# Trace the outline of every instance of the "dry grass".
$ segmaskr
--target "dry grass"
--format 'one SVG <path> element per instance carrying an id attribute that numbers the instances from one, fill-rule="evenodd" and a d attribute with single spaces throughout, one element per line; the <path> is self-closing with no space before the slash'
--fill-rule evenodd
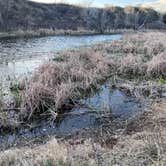
<path id="1" fill-rule="evenodd" d="M 146 67 L 143 63 L 142 58 L 140 56 L 136 56 L 136 57 L 131 54 L 128 55 L 120 60 L 120 64 L 118 69 L 120 73 L 122 73 L 126 75 L 135 75 L 133 76 L 142 75 L 144 72 L 145 74 Z"/>
<path id="2" fill-rule="evenodd" d="M 154 78 L 159 78 L 161 77 L 166 78 L 166 64 L 165 60 L 166 46 L 166 37 L 165 33 L 161 32 L 148 32 L 144 33 L 140 32 L 132 35 L 126 34 L 121 41 L 115 41 L 111 43 L 100 44 L 91 48 L 84 50 L 66 52 L 61 55 L 61 62 L 50 62 L 41 66 L 36 72 L 31 80 L 30 84 L 26 88 L 24 101 L 26 106 L 31 112 L 31 116 L 35 111 L 40 113 L 53 107 L 56 112 L 63 108 L 63 107 L 67 102 L 69 104 L 82 97 L 82 93 L 90 89 L 92 86 L 95 87 L 98 85 L 98 82 L 108 77 L 109 75 L 118 74 L 126 76 L 135 77 L 141 76 L 145 77 Z"/>
<path id="3" fill-rule="evenodd" d="M 148 75 L 150 75 L 154 77 L 159 77 L 157 78 L 161 77 L 166 78 L 166 50 L 164 53 L 158 54 L 158 55 L 153 57 L 151 61 L 147 63 L 147 71 Z"/>
<path id="4" fill-rule="evenodd" d="M 164 33 L 153 33 L 147 32 L 149 33 L 139 33 L 135 35 L 124 36 L 123 43 L 128 43 L 126 44 L 125 44 L 125 48 L 122 48 L 121 51 L 122 53 L 126 53 L 124 57 L 121 60 L 121 62 L 119 66 L 119 72 L 123 74 L 134 75 L 134 76 L 141 75 L 148 76 L 152 78 L 156 78 L 161 77 L 166 78 L 164 72 L 165 74 L 165 69 L 166 65 L 165 61 L 166 49 L 166 34 Z"/>
<path id="5" fill-rule="evenodd" d="M 16 31 L 0 33 L 0 38 L 4 39 L 7 38 L 5 39 L 14 38 L 25 38 L 40 37 L 44 36 L 65 35 L 89 35 L 98 34 L 98 33 L 92 30 L 88 30 L 79 28 L 76 30 L 69 30 L 57 29 L 53 29 L 49 28 L 51 29 L 46 29 L 30 30 L 21 30 L 21 29 Z"/>
<path id="6" fill-rule="evenodd" d="M 94 50 L 102 53 L 108 56 L 116 61 L 117 73 L 121 75 L 127 76 L 131 76 L 133 77 L 142 75 L 151 78 L 156 78 L 161 77 L 165 78 L 165 69 L 166 41 L 166 34 L 163 32 L 159 32 L 155 31 L 157 32 L 138 32 L 134 34 L 128 34 L 128 33 L 123 36 L 122 40 L 116 41 L 114 41 L 110 43 L 100 44 L 96 46 L 93 47 Z"/>
<path id="7" fill-rule="evenodd" d="M 118 75 L 127 77 L 152 78 L 166 78 L 166 60 L 165 56 L 166 50 L 166 34 L 163 32 L 159 32 L 139 32 L 134 34 L 130 34 L 126 33 L 122 39 L 118 41 L 114 41 L 110 43 L 106 43 L 98 44 L 90 48 L 83 49 L 77 50 L 73 50 L 62 53 L 60 58 L 55 58 L 54 61 L 45 63 L 35 72 L 30 80 L 26 85 L 23 95 L 21 106 L 23 106 L 23 115 L 30 118 L 34 115 L 38 115 L 43 113 L 48 114 L 51 112 L 59 113 L 70 109 L 70 105 L 72 105 L 76 102 L 81 98 L 85 96 L 86 93 L 89 93 L 101 85 L 99 84 L 108 77 Z"/>
<path id="8" fill-rule="evenodd" d="M 40 166 L 38 165 L 48 166 L 52 165 L 53 162 L 55 166 L 56 165 L 60 165 L 61 161 L 62 163 L 66 161 L 67 152 L 67 148 L 63 145 L 62 144 L 58 144 L 56 140 L 54 139 L 53 139 L 45 145 L 31 149 L 27 148 L 18 149 L 14 150 L 9 150 L 4 152 L 0 154 L 0 165 L 3 166 L 7 166 L 11 165 L 16 166 L 20 165 L 21 166 L 30 166 L 35 165 Z"/>
<path id="9" fill-rule="evenodd" d="M 159 100 L 160 93 L 158 93 L 158 82 L 147 81 L 146 79 L 161 78 L 166 79 L 166 34 L 162 32 L 151 32 L 143 33 L 131 34 L 133 35 L 126 34 L 122 40 L 109 43 L 99 44 L 85 50 L 73 51 L 66 52 L 62 54 L 60 59 L 55 58 L 55 61 L 44 64 L 36 71 L 26 86 L 23 92 L 23 107 L 27 111 L 22 111 L 25 117 L 37 117 L 41 114 L 52 114 L 56 119 L 57 113 L 65 111 L 70 109 L 70 107 L 87 93 L 91 93 L 95 88 L 100 87 L 101 82 L 111 75 L 115 75 L 137 77 L 141 78 L 142 83 L 137 84 L 132 81 L 128 84 L 131 94 L 141 98 L 146 97 L 155 101 L 153 97 L 155 93 Z M 126 123 L 126 127 L 118 130 L 112 130 L 114 125 L 111 121 L 106 122 L 107 128 L 104 129 L 106 136 L 98 129 L 96 138 L 103 140 L 94 142 L 94 138 L 86 139 L 83 142 L 79 140 L 73 140 L 78 143 L 73 145 L 68 141 L 59 143 L 54 139 L 44 145 L 31 148 L 27 147 L 19 149 L 11 149 L 0 153 L 0 165 L 24 165 L 28 166 L 33 165 L 69 165 L 73 166 L 78 165 L 88 165 L 92 166 L 101 165 L 107 166 L 114 165 L 129 165 L 166 166 L 166 131 L 166 102 L 164 100 L 159 103 L 153 105 L 152 110 L 137 116 Z M 7 126 L 10 124 L 10 114 L 2 114 L 0 119 Z M 15 122 L 11 122 L 17 126 L 17 116 Z M 123 88 L 125 85 L 121 85 L 117 87 Z M 146 78 L 144 82 L 142 78 Z"/>
<path id="10" fill-rule="evenodd" d="M 85 92 L 93 90 L 93 88 L 98 86 L 100 81 L 104 80 L 105 78 L 109 76 L 111 68 L 113 65 L 113 61 L 93 51 L 88 51 L 82 50 L 78 51 L 69 53 L 64 53 L 62 56 L 63 61 L 59 63 L 57 62 L 49 62 L 41 66 L 34 74 L 26 88 L 24 92 L 24 100 L 27 110 L 31 112 L 30 115 L 37 113 L 42 113 L 46 111 L 51 108 L 56 112 L 61 111 L 67 105 L 74 103 L 81 97 L 83 97 Z"/>

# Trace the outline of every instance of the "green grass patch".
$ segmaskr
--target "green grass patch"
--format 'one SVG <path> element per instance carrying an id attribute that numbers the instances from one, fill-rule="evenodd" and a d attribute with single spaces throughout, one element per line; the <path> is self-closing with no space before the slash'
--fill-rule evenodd
<path id="1" fill-rule="evenodd" d="M 64 62 L 64 58 L 61 56 L 57 56 L 53 58 L 53 61 L 60 62 Z"/>
<path id="2" fill-rule="evenodd" d="M 48 160 L 42 165 L 45 166 L 53 166 L 53 164 L 52 160 Z"/>
<path id="3" fill-rule="evenodd" d="M 166 79 L 161 78 L 160 80 L 159 78 L 159 83 L 162 84 L 166 84 Z"/>

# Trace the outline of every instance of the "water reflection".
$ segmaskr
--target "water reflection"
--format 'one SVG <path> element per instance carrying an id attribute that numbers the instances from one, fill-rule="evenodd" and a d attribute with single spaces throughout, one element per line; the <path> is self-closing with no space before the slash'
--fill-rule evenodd
<path id="1" fill-rule="evenodd" d="M 84 129 L 93 129 L 101 125 L 99 119 L 104 112 L 103 105 L 105 102 L 110 108 L 110 114 L 127 119 L 131 117 L 144 110 L 145 104 L 140 101 L 139 101 L 131 96 L 128 96 L 123 92 L 117 89 L 112 90 L 109 86 L 110 85 L 104 85 L 99 92 L 86 99 L 82 101 L 83 104 L 79 107 L 77 107 L 73 108 L 69 114 L 67 114 L 60 119 L 60 121 L 54 124 L 46 121 L 41 122 L 40 125 L 30 130 L 24 128 L 17 133 L 3 136 L 0 136 L 0 150 L 7 146 L 11 146 L 21 142 L 25 142 L 25 140 L 29 140 L 27 141 L 33 140 L 37 138 L 42 138 L 45 136 L 57 135 L 58 137 L 63 136 L 70 134 L 75 133 Z M 96 112 L 89 112 L 93 110 Z"/>

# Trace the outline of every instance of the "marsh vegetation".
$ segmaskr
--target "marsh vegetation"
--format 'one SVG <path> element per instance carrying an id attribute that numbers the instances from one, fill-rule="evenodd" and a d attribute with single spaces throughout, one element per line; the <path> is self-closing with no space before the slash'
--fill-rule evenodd
<path id="1" fill-rule="evenodd" d="M 166 161 L 165 156 L 166 153 L 165 148 L 165 126 L 166 115 L 165 108 L 166 81 L 166 36 L 165 32 L 157 31 L 145 31 L 147 32 L 125 33 L 121 39 L 110 42 L 103 42 L 84 48 L 67 50 L 43 64 L 32 73 L 31 77 L 24 81 L 12 84 L 10 89 L 15 97 L 13 103 L 8 105 L 1 101 L 1 110 L 0 123 L 1 131 L 4 135 L 13 133 L 17 138 L 17 134 L 20 130 L 34 133 L 34 128 L 44 121 L 50 123 L 54 126 L 59 119 L 59 117 L 78 114 L 85 114 L 97 112 L 98 125 L 93 128 L 89 127 L 85 129 L 64 136 L 59 139 L 53 134 L 47 137 L 48 132 L 46 131 L 44 136 L 33 139 L 28 138 L 22 143 L 17 141 L 16 148 L 10 149 L 11 145 L 4 147 L 4 152 L 0 154 L 0 164 L 3 165 L 88 165 L 165 165 Z M 111 94 L 115 90 L 122 92 L 127 100 L 131 100 L 124 103 L 131 103 L 132 99 L 139 101 L 139 111 L 134 112 L 133 116 L 128 116 L 124 118 L 123 114 L 119 116 L 114 115 L 115 110 L 110 105 L 110 101 L 103 97 L 103 102 L 97 110 L 92 107 L 95 101 L 93 96 L 100 92 L 101 87 L 107 84 Z M 73 108 L 82 107 L 82 101 L 90 97 L 91 104 L 87 112 L 72 112 Z M 128 105 L 124 104 L 121 109 L 125 110 Z M 120 101 L 120 97 L 113 100 Z M 0 141 L 3 142 L 1 137 Z"/>

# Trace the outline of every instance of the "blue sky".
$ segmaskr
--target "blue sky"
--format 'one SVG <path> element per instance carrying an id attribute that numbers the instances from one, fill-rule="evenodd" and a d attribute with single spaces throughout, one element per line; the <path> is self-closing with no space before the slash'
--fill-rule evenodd
<path id="1" fill-rule="evenodd" d="M 102 7 L 106 5 L 121 6 L 122 6 L 122 7 L 131 5 L 133 6 L 138 5 L 138 4 L 143 6 L 146 7 L 151 7 L 159 11 L 166 12 L 166 0 L 30 0 L 33 1 L 47 3 L 63 2 L 68 3 L 79 5 L 81 4 L 82 5 L 86 4 L 86 2 L 93 1 L 93 4 L 90 6 Z"/>
<path id="2" fill-rule="evenodd" d="M 102 6 L 106 4 L 113 5 L 123 6 L 132 5 L 142 4 L 150 2 L 154 2 L 156 0 L 96 0 L 92 3 L 96 6 Z"/>

